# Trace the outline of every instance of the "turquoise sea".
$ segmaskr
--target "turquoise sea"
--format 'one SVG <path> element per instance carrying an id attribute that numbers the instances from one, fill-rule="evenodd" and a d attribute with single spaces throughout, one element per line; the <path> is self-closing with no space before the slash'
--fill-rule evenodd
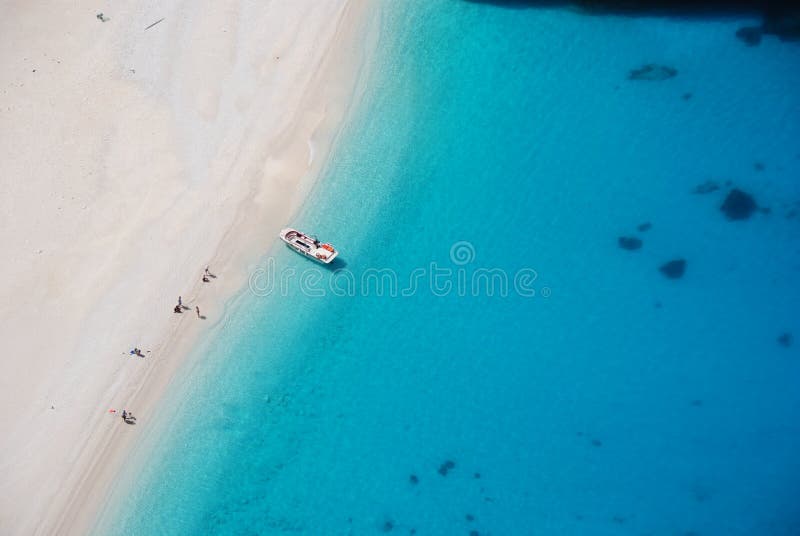
<path id="1" fill-rule="evenodd" d="M 229 305 L 222 325 L 195 352 L 127 465 L 93 532 L 101 535 L 298 534 L 323 535 L 800 535 L 800 284 L 800 45 L 767 38 L 757 47 L 746 47 L 733 33 L 756 19 L 590 16 L 557 7 L 529 8 L 451 0 L 382 4 L 380 38 L 368 61 L 365 98 L 347 121 L 325 170 L 292 226 L 314 231 L 341 249 L 342 262 L 328 270 L 296 255 L 273 239 L 250 283 Z M 749 219 L 729 221 L 719 208 L 733 187 L 752 194 L 760 208 Z M 672 67 L 678 74 L 665 80 L 629 80 L 628 73 L 646 64 Z M 682 278 L 666 278 L 659 266 L 677 258 L 687 261 Z M 621 249 L 618 237 L 640 238 L 640 249 Z"/>

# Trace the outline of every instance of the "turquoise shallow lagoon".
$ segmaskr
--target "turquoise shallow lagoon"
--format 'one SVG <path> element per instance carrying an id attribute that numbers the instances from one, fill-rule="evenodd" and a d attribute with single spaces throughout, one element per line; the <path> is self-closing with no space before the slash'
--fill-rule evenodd
<path id="1" fill-rule="evenodd" d="M 800 323 L 797 316 L 800 214 L 800 46 L 769 40 L 748 49 L 732 35 L 747 20 L 599 17 L 558 9 L 514 9 L 450 0 L 385 6 L 364 100 L 345 125 L 334 153 L 293 226 L 314 231 L 340 248 L 343 261 L 332 270 L 320 268 L 273 241 L 252 284 L 231 303 L 223 327 L 196 351 L 163 407 L 159 422 L 146 433 L 95 528 L 96 534 L 335 534 L 792 535 L 800 533 Z M 764 210 L 743 221 L 726 221 L 719 207 L 733 186 L 749 192 Z M 672 66 L 679 74 L 664 81 L 629 81 L 629 71 L 648 63 Z M 678 257 L 687 261 L 684 277 L 668 279 L 657 268 Z M 620 235 L 641 238 L 643 247 L 632 252 L 617 246 Z M 691 192 L 709 180 L 720 188 L 704 195 Z M 776 340 L 785 333 L 794 335 L 788 346 Z"/>

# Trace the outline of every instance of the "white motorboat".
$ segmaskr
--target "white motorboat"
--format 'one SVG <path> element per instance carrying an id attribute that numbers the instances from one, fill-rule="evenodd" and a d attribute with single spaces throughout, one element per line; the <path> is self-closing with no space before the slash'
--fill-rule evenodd
<path id="1" fill-rule="evenodd" d="M 330 264 L 339 253 L 330 243 L 322 243 L 314 237 L 292 228 L 285 228 L 280 233 L 280 238 L 292 249 L 303 255 L 325 264 Z"/>

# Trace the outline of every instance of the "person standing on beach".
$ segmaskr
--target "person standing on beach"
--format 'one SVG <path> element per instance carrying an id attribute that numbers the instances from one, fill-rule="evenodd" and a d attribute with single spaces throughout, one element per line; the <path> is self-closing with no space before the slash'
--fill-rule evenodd
<path id="1" fill-rule="evenodd" d="M 178 298 L 178 306 L 181 307 L 182 307 L 182 298 L 180 295 Z"/>
<path id="2" fill-rule="evenodd" d="M 199 319 L 200 317 L 200 313 L 199 306 L 196 306 L 196 312 Z"/>
<path id="3" fill-rule="evenodd" d="M 127 412 L 124 408 L 121 416 L 123 420 L 127 420 Z"/>

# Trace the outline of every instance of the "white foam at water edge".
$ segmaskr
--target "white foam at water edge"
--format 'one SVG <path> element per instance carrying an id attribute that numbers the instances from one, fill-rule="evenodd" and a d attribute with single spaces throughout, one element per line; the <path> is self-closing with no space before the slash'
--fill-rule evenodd
<path id="1" fill-rule="evenodd" d="M 307 142 L 307 143 L 309 150 L 309 156 L 307 166 L 310 168 L 314 159 L 315 152 L 314 145 L 311 140 L 310 138 Z"/>

